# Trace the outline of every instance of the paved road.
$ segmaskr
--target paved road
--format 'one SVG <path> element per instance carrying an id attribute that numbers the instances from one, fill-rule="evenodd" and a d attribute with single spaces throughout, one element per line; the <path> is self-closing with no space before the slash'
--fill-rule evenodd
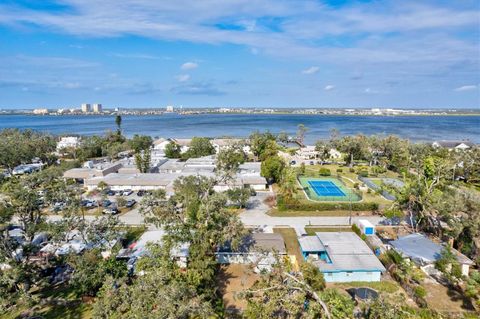
<path id="1" fill-rule="evenodd" d="M 303 228 L 308 225 L 319 226 L 346 226 L 350 224 L 348 216 L 332 217 L 273 217 L 266 214 L 270 208 L 263 202 L 267 197 L 273 194 L 268 192 L 258 192 L 257 197 L 252 197 L 248 208 L 240 216 L 243 223 L 247 226 L 259 226 L 263 227 L 284 226 L 289 226 L 295 228 Z M 352 217 L 352 223 L 359 219 L 366 219 L 375 225 L 384 218 L 377 216 L 368 216 L 364 217 Z"/>
<path id="2" fill-rule="evenodd" d="M 295 228 L 300 235 L 306 225 L 317 226 L 346 226 L 350 225 L 349 216 L 331 217 L 273 217 L 266 214 L 270 208 L 264 203 L 265 199 L 274 193 L 268 192 L 258 192 L 257 196 L 251 197 L 248 207 L 244 212 L 240 214 L 240 218 L 246 226 L 255 227 L 260 227 L 268 230 L 276 226 L 287 226 Z M 128 225 L 140 225 L 144 223 L 144 217 L 139 213 L 138 204 L 135 208 L 124 214 L 119 217 L 120 221 Z M 366 219 L 375 225 L 384 218 L 377 216 L 369 216 L 365 217 L 352 217 L 352 223 L 359 219 Z M 49 219 L 53 221 L 60 219 L 60 216 L 50 216 Z M 91 220 L 95 218 L 94 216 L 87 216 L 86 218 Z"/>

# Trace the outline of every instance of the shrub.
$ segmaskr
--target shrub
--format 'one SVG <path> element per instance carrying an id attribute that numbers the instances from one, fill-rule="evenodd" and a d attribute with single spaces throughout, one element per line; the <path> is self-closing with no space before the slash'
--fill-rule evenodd
<path id="1" fill-rule="evenodd" d="M 414 290 L 414 295 L 418 298 L 425 298 L 427 294 L 426 289 L 422 286 L 416 286 Z"/>
<path id="2" fill-rule="evenodd" d="M 353 187 L 356 189 L 359 189 L 359 183 L 354 183 Z"/>
<path id="3" fill-rule="evenodd" d="M 342 173 L 343 171 L 343 169 L 341 168 L 337 168 L 336 171 L 338 173 Z"/>
<path id="4" fill-rule="evenodd" d="M 330 169 L 326 168 L 322 168 L 324 167 L 320 168 L 319 172 L 320 176 L 331 176 L 331 172 Z"/>
<path id="5" fill-rule="evenodd" d="M 367 170 L 362 170 L 358 172 L 358 175 L 361 177 L 368 177 L 369 175 L 369 174 Z"/>
<path id="6" fill-rule="evenodd" d="M 354 211 L 377 211 L 379 207 L 377 203 L 371 202 L 364 202 L 350 203 L 346 202 L 338 203 L 320 202 L 316 203 L 313 202 L 305 203 L 298 202 L 294 203 L 290 202 L 286 202 L 280 194 L 277 199 L 277 208 L 281 211 L 289 210 L 310 211 L 320 211 L 343 210 L 350 210 L 350 207 Z"/>
<path id="7" fill-rule="evenodd" d="M 353 168 L 349 168 L 349 172 L 352 173 L 356 172 L 355 171 L 355 169 Z"/>
<path id="8" fill-rule="evenodd" d="M 352 224 L 351 229 L 352 227 L 352 231 L 356 233 L 359 236 L 361 236 L 361 231 L 359 227 L 355 224 Z"/>

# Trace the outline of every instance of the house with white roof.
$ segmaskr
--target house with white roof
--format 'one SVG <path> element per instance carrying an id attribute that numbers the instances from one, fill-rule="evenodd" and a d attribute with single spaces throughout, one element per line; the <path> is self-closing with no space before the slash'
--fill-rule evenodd
<path id="1" fill-rule="evenodd" d="M 382 273 L 386 271 L 385 268 L 365 242 L 357 235 L 353 232 L 318 232 L 313 236 L 303 236 L 298 238 L 302 254 L 307 261 L 317 266 L 324 276 L 326 282 L 345 282 L 362 281 L 371 282 L 380 281 Z"/>
<path id="2" fill-rule="evenodd" d="M 462 151 L 468 150 L 469 149 L 475 146 L 475 144 L 467 140 L 459 140 L 461 141 L 455 140 L 440 140 L 432 143 L 432 147 L 437 148 L 445 148 L 449 150 Z"/>

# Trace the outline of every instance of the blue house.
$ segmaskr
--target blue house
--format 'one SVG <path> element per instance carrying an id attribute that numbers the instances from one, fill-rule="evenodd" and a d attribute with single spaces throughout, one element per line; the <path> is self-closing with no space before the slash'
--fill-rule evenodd
<path id="1" fill-rule="evenodd" d="M 363 240 L 352 232 L 318 232 L 313 236 L 303 236 L 298 239 L 303 257 L 308 261 L 319 267 L 320 270 L 324 275 L 326 282 L 342 282 L 365 281 L 371 282 L 380 281 L 381 275 L 386 269 Z"/>

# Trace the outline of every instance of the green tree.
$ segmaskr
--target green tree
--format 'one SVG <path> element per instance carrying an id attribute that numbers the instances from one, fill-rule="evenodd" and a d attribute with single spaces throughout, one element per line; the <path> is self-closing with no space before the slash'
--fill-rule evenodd
<path id="1" fill-rule="evenodd" d="M 233 248 L 237 248 L 246 233 L 241 222 L 235 213 L 225 208 L 227 201 L 226 195 L 222 193 L 215 193 L 213 189 L 216 181 L 204 177 L 196 176 L 188 176 L 177 179 L 174 183 L 174 195 L 165 201 L 164 193 L 159 193 L 152 196 L 147 196 L 141 205 L 141 212 L 145 217 L 146 221 L 162 228 L 166 233 L 162 240 L 164 245 L 174 247 L 184 243 L 189 243 L 189 261 L 188 268 L 183 271 L 183 280 L 200 295 L 214 304 L 217 300 L 215 275 L 217 270 L 217 263 L 215 257 L 215 253 L 219 247 L 227 242 L 231 243 Z"/>
<path id="2" fill-rule="evenodd" d="M 193 137 L 192 139 L 188 150 L 184 155 L 185 158 L 196 158 L 210 155 L 215 154 L 215 149 L 208 138 L 202 137 Z"/>
<path id="3" fill-rule="evenodd" d="M 338 319 L 353 318 L 354 303 L 350 296 L 343 294 L 339 293 L 337 289 L 327 289 L 320 294 L 320 298 L 324 301 L 330 311 L 331 318 Z"/>
<path id="4" fill-rule="evenodd" d="M 140 153 L 142 151 L 148 150 L 152 147 L 153 143 L 152 137 L 148 136 L 135 134 L 131 140 L 130 139 L 128 143 L 131 149 L 133 149 L 136 153 Z"/>
<path id="5" fill-rule="evenodd" d="M 277 139 L 278 141 L 285 144 L 289 142 L 289 138 L 287 133 L 285 131 L 282 131 L 278 134 Z"/>
<path id="6" fill-rule="evenodd" d="M 0 166 L 6 167 L 10 171 L 16 166 L 23 163 L 30 163 L 34 157 L 39 157 L 44 163 L 51 164 L 57 159 L 52 154 L 56 147 L 56 141 L 52 136 L 40 133 L 30 130 L 21 131 L 17 129 L 5 129 L 0 132 Z"/>
<path id="7" fill-rule="evenodd" d="M 121 135 L 121 129 L 122 119 L 121 115 L 117 114 L 115 118 L 115 123 L 117 127 L 117 135 Z"/>
<path id="8" fill-rule="evenodd" d="M 227 193 L 228 199 L 234 203 L 241 208 L 244 208 L 248 202 L 249 199 L 251 194 L 251 189 L 249 188 L 242 188 L 236 187 L 228 190 L 227 189 Z"/>
<path id="9" fill-rule="evenodd" d="M 134 159 L 135 157 L 135 163 L 136 167 L 141 173 L 145 173 L 149 172 L 151 163 L 151 152 L 148 148 L 148 150 L 144 150 L 140 152 L 135 154 Z"/>
<path id="10" fill-rule="evenodd" d="M 98 249 L 87 250 L 83 255 L 72 255 L 69 259 L 69 263 L 74 270 L 69 283 L 73 288 L 76 293 L 80 296 L 95 296 L 109 275 L 110 276 L 115 279 L 123 278 L 127 276 L 127 268 L 125 262 L 116 260 L 115 256 L 104 259 Z"/>
<path id="11" fill-rule="evenodd" d="M 257 159 L 260 158 L 265 158 L 264 152 L 268 149 L 272 150 L 272 145 L 273 145 L 277 144 L 275 142 L 276 138 L 274 135 L 267 131 L 268 132 L 261 133 L 257 131 L 256 131 L 250 135 L 249 140 L 251 149 L 254 155 Z"/>
<path id="12" fill-rule="evenodd" d="M 296 193 L 297 189 L 297 175 L 294 169 L 285 167 L 282 173 L 282 177 L 280 183 L 280 192 L 286 202 L 292 202 Z"/>
<path id="13" fill-rule="evenodd" d="M 325 289 L 326 285 L 326 283 L 323 275 L 318 268 L 319 267 L 307 262 L 303 263 L 302 262 L 300 269 L 302 273 L 305 283 L 310 286 L 313 290 L 319 292 Z"/>
<path id="14" fill-rule="evenodd" d="M 302 145 L 303 145 L 306 132 L 308 131 L 308 128 L 303 124 L 299 124 L 297 127 L 297 141 Z"/>
<path id="15" fill-rule="evenodd" d="M 319 318 L 324 317 L 331 318 L 330 309 L 322 299 L 316 288 L 320 288 L 317 280 L 312 280 L 310 270 L 308 270 L 306 275 L 310 282 L 314 284 L 315 288 L 310 285 L 301 274 L 290 274 L 289 269 L 289 265 L 280 260 L 273 267 L 272 271 L 261 275 L 261 277 L 251 288 L 247 289 L 240 294 L 240 297 L 247 301 L 247 307 L 244 312 L 244 318 L 251 318 Z"/>
<path id="16" fill-rule="evenodd" d="M 216 162 L 216 171 L 222 181 L 229 181 L 233 179 L 236 175 L 241 164 L 245 163 L 246 156 L 241 145 L 233 145 L 229 147 L 221 150 L 217 153 Z"/>
<path id="17" fill-rule="evenodd" d="M 165 156 L 168 158 L 180 158 L 181 156 L 181 146 L 176 143 L 172 141 L 166 145 L 165 150 Z"/>
<path id="18" fill-rule="evenodd" d="M 280 181 L 285 167 L 285 162 L 278 156 L 271 156 L 264 160 L 261 164 L 261 175 L 266 178 L 275 182 L 276 182 Z"/>

